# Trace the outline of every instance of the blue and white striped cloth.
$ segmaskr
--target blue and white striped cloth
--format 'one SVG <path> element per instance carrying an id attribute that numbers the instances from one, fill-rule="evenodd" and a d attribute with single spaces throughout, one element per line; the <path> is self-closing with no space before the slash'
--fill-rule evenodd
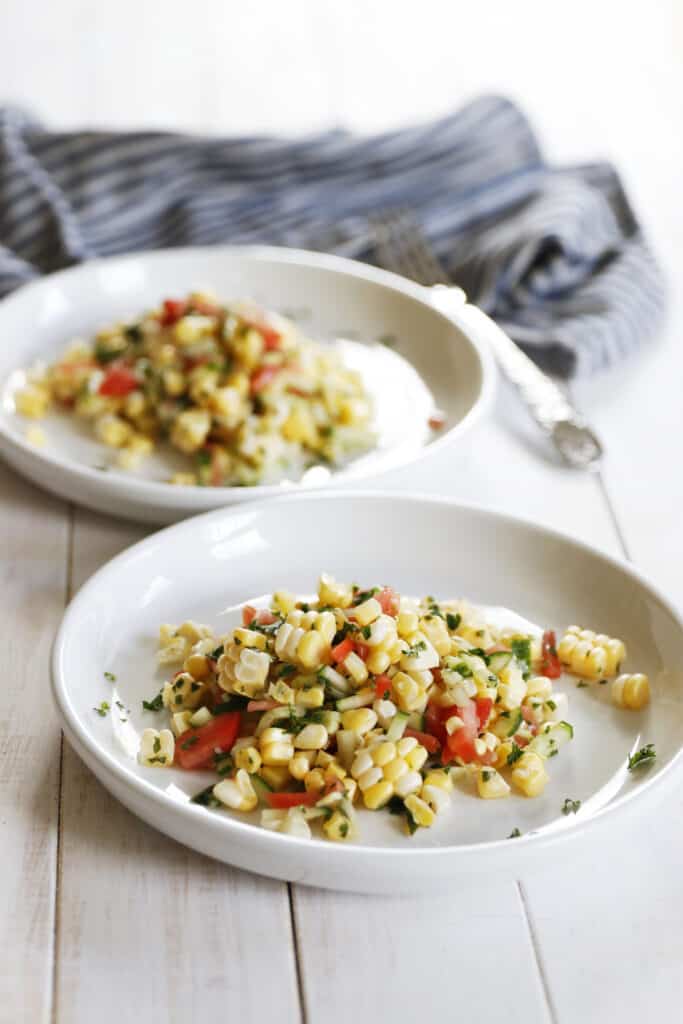
<path id="1" fill-rule="evenodd" d="M 525 115 L 504 98 L 484 96 L 452 115 L 424 125 L 362 139 L 336 130 L 293 141 L 262 137 L 220 139 L 161 133 L 51 132 L 13 108 L 0 110 L 0 296 L 44 273 L 94 257 L 173 245 L 264 242 L 334 251 L 372 262 L 374 255 L 369 216 L 385 208 L 412 208 L 454 279 L 540 364 L 562 375 L 586 374 L 615 362 L 652 336 L 664 306 L 664 284 L 613 169 L 605 164 L 559 169 L 547 167 Z"/>

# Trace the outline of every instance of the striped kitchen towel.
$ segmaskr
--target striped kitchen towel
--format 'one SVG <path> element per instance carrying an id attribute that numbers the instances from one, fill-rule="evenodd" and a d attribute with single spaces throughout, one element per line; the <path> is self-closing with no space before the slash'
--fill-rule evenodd
<path id="1" fill-rule="evenodd" d="M 454 114 L 424 125 L 363 138 L 335 130 L 292 141 L 269 137 L 211 138 L 164 133 L 52 132 L 14 109 L 0 110 L 0 296 L 42 274 L 99 256 L 174 245 L 261 242 L 326 250 L 372 262 L 374 254 L 369 218 L 384 208 L 411 207 L 453 277 L 540 365 L 564 376 L 589 373 L 612 364 L 652 336 L 665 303 L 662 278 L 612 167 L 602 164 L 557 169 L 546 165 L 531 127 L 520 110 L 504 98 L 481 97 Z"/>

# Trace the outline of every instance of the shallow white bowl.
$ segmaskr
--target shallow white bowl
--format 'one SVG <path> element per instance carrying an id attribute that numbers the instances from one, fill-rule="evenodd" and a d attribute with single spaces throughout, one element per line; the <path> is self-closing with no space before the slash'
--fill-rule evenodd
<path id="1" fill-rule="evenodd" d="M 20 472 L 58 495 L 107 513 L 163 524 L 227 504 L 364 479 L 410 463 L 460 439 L 482 413 L 492 395 L 494 375 L 490 356 L 464 304 L 455 300 L 448 316 L 433 306 L 429 291 L 404 279 L 360 263 L 336 257 L 282 248 L 249 246 L 175 249 L 94 261 L 47 277 L 23 288 L 0 303 L 0 453 Z M 322 466 L 309 471 L 303 480 L 248 488 L 176 487 L 165 482 L 174 469 L 182 468 L 176 452 L 163 448 L 134 474 L 108 466 L 112 451 L 95 441 L 88 426 L 74 417 L 54 414 L 41 423 L 49 441 L 42 449 L 26 442 L 27 420 L 15 414 L 13 394 L 25 382 L 23 371 L 38 360 L 53 361 L 73 336 L 89 337 L 98 327 L 157 305 L 164 296 L 182 294 L 195 287 L 208 287 L 224 298 L 252 298 L 264 306 L 295 317 L 309 336 L 339 344 L 346 360 L 360 371 L 374 400 L 378 446 L 334 473 Z M 446 427 L 434 433 L 426 422 L 436 407 L 446 413 Z"/>
<path id="2" fill-rule="evenodd" d="M 476 874 L 517 872 L 545 858 L 549 847 L 608 822 L 641 800 L 680 757 L 683 740 L 683 626 L 677 614 L 636 570 L 561 535 L 507 516 L 441 500 L 348 493 L 299 496 L 223 510 L 193 519 L 150 537 L 113 560 L 84 585 L 67 610 L 52 652 L 54 692 L 68 739 L 104 785 L 137 815 L 181 842 L 221 860 L 274 877 L 328 887 L 370 892 L 429 889 Z M 627 641 L 627 669 L 649 672 L 653 690 L 651 707 L 636 714 L 611 705 L 608 685 L 580 689 L 567 678 L 557 684 L 568 693 L 575 738 L 548 767 L 552 778 L 541 798 L 482 801 L 468 790 L 459 791 L 434 827 L 407 838 L 389 813 L 360 811 L 360 842 L 346 845 L 296 839 L 260 829 L 252 820 L 192 805 L 188 799 L 211 781 L 210 774 L 140 767 L 135 759 L 141 729 L 160 725 L 165 715 L 141 711 L 141 700 L 156 695 L 163 677 L 154 669 L 158 624 L 192 618 L 225 631 L 237 618 L 220 612 L 283 586 L 301 593 L 311 592 L 322 569 L 362 585 L 383 582 L 412 595 L 465 596 L 478 603 L 510 609 L 534 623 L 560 630 L 575 621 Z M 627 755 L 649 741 L 656 744 L 657 762 L 632 774 L 626 770 Z M 561 814 L 566 797 L 583 801 L 578 815 Z M 106 699 L 114 710 L 103 719 L 92 709 Z M 512 842 L 505 838 L 517 827 L 524 835 Z M 103 672 L 114 672 L 116 683 L 107 682 Z M 117 699 L 130 713 L 117 710 Z"/>

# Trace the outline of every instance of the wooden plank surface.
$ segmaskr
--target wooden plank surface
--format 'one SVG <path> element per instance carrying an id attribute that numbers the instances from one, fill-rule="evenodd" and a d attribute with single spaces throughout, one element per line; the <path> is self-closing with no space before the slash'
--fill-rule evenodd
<path id="1" fill-rule="evenodd" d="M 56 940 L 56 1021 L 83 1024 L 146 1020 L 184 1024 L 200 1006 L 202 1016 L 239 1021 L 266 1020 L 288 1024 L 299 1020 L 298 992 L 287 886 L 230 868 L 190 851 L 139 821 L 104 790 L 65 741 L 62 774 L 61 849 Z M 73 550 L 73 584 L 76 589 L 100 564 L 143 535 L 141 530 L 80 510 L 76 513 Z"/>
<path id="2" fill-rule="evenodd" d="M 55 882 L 57 853 L 60 735 L 49 689 L 48 664 L 52 636 L 64 609 L 68 537 L 67 506 L 19 479 L 14 473 L 0 464 L 0 492 L 4 501 L 0 529 L 0 591 L 3 600 L 0 621 L 0 647 L 3 653 L 0 716 L 0 1019 L 46 1024 L 50 1017 L 52 980 Z"/>

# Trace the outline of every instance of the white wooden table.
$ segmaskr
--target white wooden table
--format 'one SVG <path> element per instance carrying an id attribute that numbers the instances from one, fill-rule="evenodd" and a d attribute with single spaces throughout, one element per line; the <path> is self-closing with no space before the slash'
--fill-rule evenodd
<path id="1" fill-rule="evenodd" d="M 48 690 L 47 663 L 52 634 L 71 595 L 98 566 L 146 531 L 53 500 L 0 465 L 0 648 L 4 655 L 0 700 L 0 1023 L 185 1022 L 191 1014 L 243 1024 L 413 1022 L 422 1016 L 487 1024 L 605 1024 L 680 1019 L 683 996 L 682 777 L 678 778 L 627 827 L 618 825 L 584 850 L 557 851 L 543 873 L 435 899 L 360 897 L 327 893 L 250 876 L 189 852 L 141 823 L 108 796 L 61 738 Z M 416 12 L 390 3 L 288 5 L 286 25 L 274 21 L 282 6 L 265 2 L 241 12 L 237 34 L 231 5 L 207 3 L 201 15 L 216 20 L 211 33 L 187 43 L 182 29 L 188 6 L 181 3 L 94 5 L 76 0 L 40 7 L 41 18 L 30 18 L 30 4 L 6 0 L 0 37 L 0 93 L 32 106 L 57 123 L 165 124 L 222 130 L 304 128 L 340 121 L 365 129 L 434 113 L 482 89 L 505 89 L 526 104 L 558 159 L 617 158 L 674 285 L 672 313 L 659 345 L 621 369 L 574 387 L 574 394 L 604 438 L 609 455 L 600 478 L 560 468 L 504 387 L 494 415 L 458 452 L 383 480 L 382 486 L 443 493 L 532 517 L 631 558 L 683 606 L 680 447 L 683 428 L 683 334 L 682 273 L 683 223 L 680 200 L 681 26 L 675 0 L 642 6 L 581 1 L 560 10 L 527 0 L 492 10 L 424 0 Z M 294 53 L 286 74 L 265 76 L 255 91 L 249 48 L 258 44 L 268 64 Z"/>

